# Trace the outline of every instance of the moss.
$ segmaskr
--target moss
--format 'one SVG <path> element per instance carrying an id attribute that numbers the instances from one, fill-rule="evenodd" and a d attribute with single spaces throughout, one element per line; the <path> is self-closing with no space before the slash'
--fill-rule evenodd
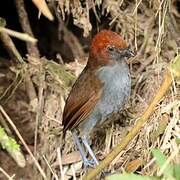
<path id="1" fill-rule="evenodd" d="M 59 82 L 61 83 L 61 84 L 64 88 L 69 86 L 72 82 L 73 81 L 77 78 L 76 77 L 70 73 L 66 71 L 64 67 L 52 61 L 46 61 L 46 62 L 45 66 L 47 71 Z"/>
<path id="2" fill-rule="evenodd" d="M 9 137 L 8 136 L 4 130 L 4 129 L 0 127 L 0 142 L 2 146 L 3 149 L 7 149 L 7 150 L 11 149 L 13 151 L 20 151 L 20 147 L 17 143 L 13 138 Z"/>
<path id="3" fill-rule="evenodd" d="M 170 65 L 170 68 L 173 73 L 178 77 L 180 77 L 180 55 L 177 55 L 175 59 L 174 59 Z"/>

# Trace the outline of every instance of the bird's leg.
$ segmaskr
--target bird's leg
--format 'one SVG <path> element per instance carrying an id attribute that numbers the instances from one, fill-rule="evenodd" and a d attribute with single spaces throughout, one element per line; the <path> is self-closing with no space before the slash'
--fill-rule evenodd
<path id="1" fill-rule="evenodd" d="M 75 143 L 79 151 L 83 161 L 83 163 L 86 169 L 88 166 L 93 167 L 93 163 L 87 159 L 86 154 L 83 147 L 82 147 L 79 137 L 77 135 L 76 130 L 72 130 L 72 135 Z"/>
<path id="2" fill-rule="evenodd" d="M 97 159 L 90 146 L 86 137 L 87 136 L 84 136 L 81 138 L 84 145 L 88 151 L 93 160 L 94 164 L 94 166 L 99 165 L 99 161 Z M 101 180 L 103 178 L 104 180 L 104 178 L 106 175 L 107 174 L 103 171 L 102 170 L 100 177 Z"/>
<path id="3" fill-rule="evenodd" d="M 86 137 L 87 136 L 84 136 L 81 138 L 84 145 L 88 151 L 88 152 L 92 158 L 95 164 L 95 165 L 99 165 L 99 163 L 97 159 L 90 146 Z"/>

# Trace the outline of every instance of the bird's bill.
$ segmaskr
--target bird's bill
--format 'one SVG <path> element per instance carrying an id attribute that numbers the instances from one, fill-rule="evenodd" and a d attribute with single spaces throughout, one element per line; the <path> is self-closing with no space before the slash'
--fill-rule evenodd
<path id="1" fill-rule="evenodd" d="M 123 55 L 124 53 L 124 56 L 128 58 L 136 56 L 135 55 L 135 54 L 130 48 L 126 48 L 128 49 L 125 49 Z"/>

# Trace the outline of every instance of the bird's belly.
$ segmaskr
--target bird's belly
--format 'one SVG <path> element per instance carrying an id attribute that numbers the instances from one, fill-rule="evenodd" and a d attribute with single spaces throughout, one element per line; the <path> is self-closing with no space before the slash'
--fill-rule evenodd
<path id="1" fill-rule="evenodd" d="M 124 85 L 121 81 L 121 83 L 112 83 L 111 87 L 107 87 L 104 92 L 103 95 L 102 99 L 97 103 L 96 107 L 101 117 L 97 123 L 102 123 L 106 120 L 109 115 L 113 113 L 117 113 L 120 109 L 121 110 L 126 101 L 130 94 L 130 78 Z"/>

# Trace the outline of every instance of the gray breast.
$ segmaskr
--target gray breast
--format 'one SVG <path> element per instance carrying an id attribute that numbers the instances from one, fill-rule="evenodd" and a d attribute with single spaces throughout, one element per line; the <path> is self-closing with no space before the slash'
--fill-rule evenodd
<path id="1" fill-rule="evenodd" d="M 100 113 L 101 117 L 100 123 L 107 119 L 106 118 L 106 117 L 113 112 L 116 112 L 120 110 L 123 106 L 126 101 L 126 100 L 130 94 L 131 86 L 131 80 L 129 74 L 129 69 L 127 64 L 125 63 L 118 63 L 112 66 L 103 67 L 98 71 L 98 75 L 101 80 L 104 84 L 104 88 L 101 100 L 97 103 L 96 108 L 98 109 L 98 113 Z"/>

